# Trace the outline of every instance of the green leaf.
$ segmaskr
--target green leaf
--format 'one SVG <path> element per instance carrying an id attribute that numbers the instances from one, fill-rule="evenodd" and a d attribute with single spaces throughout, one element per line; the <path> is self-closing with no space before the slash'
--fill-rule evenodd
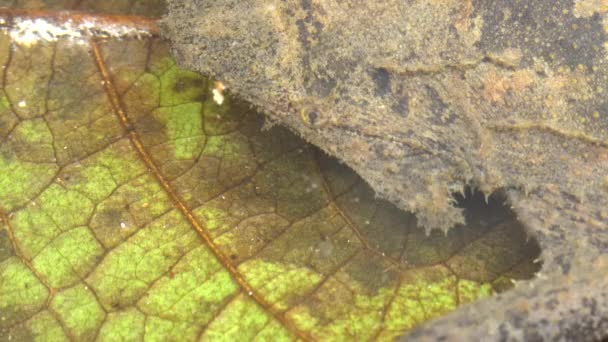
<path id="1" fill-rule="evenodd" d="M 0 61 L 4 62 L 0 130 L 0 336 L 28 340 L 226 340 L 367 339 L 390 340 L 421 323 L 455 309 L 459 305 L 507 288 L 512 280 L 530 278 L 537 269 L 538 248 L 517 223 L 514 216 L 493 199 L 483 213 L 471 214 L 468 224 L 444 233 L 434 232 L 428 237 L 413 216 L 375 198 L 373 192 L 356 174 L 279 126 L 264 130 L 264 117 L 230 96 L 221 107 L 212 100 L 212 82 L 176 66 L 163 43 L 156 39 L 88 41 L 84 45 L 64 40 L 22 45 L 0 36 Z"/>

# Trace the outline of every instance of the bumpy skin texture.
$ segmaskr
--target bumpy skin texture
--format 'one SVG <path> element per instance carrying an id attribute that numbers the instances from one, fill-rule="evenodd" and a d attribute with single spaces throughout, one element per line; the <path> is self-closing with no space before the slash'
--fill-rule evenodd
<path id="1" fill-rule="evenodd" d="M 516 339 L 531 337 L 555 338 L 575 336 L 591 340 L 607 335 L 608 303 L 605 266 L 598 257 L 608 250 L 608 96 L 608 65 L 607 42 L 608 8 L 602 0 L 527 1 L 523 0 L 411 0 L 407 1 L 267 0 L 169 1 L 169 14 L 163 21 L 164 34 L 172 41 L 175 55 L 181 64 L 221 80 L 234 92 L 267 112 L 272 121 L 280 122 L 329 153 L 340 158 L 366 179 L 379 195 L 414 213 L 427 229 L 446 229 L 463 220 L 461 211 L 453 206 L 451 194 L 470 184 L 487 193 L 505 191 L 514 210 L 543 246 L 544 269 L 539 278 L 510 292 L 459 311 L 422 328 L 411 336 L 435 338 L 447 334 Z M 539 336 L 525 335 L 538 330 Z M 592 298 L 594 310 L 587 309 Z"/>

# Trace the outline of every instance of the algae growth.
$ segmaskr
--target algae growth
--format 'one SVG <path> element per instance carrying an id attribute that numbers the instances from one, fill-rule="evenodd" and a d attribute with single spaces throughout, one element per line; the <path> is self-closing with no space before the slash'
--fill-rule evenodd
<path id="1" fill-rule="evenodd" d="M 492 202 L 499 215 L 491 219 L 473 215 L 468 223 L 445 234 L 437 231 L 427 236 L 414 217 L 375 197 L 368 185 L 349 169 L 279 126 L 268 129 L 263 116 L 229 95 L 221 107 L 212 100 L 209 81 L 174 64 L 165 45 L 157 39 L 90 41 L 80 45 L 61 40 L 22 46 L 0 34 L 0 60 L 7 62 L 3 74 L 5 94 L 0 120 L 0 339 L 25 340 L 94 340 L 140 339 L 221 340 L 236 336 L 259 340 L 368 339 L 390 340 L 428 320 L 453 310 L 458 306 L 501 291 L 514 280 L 529 279 L 539 267 L 539 249 L 500 200 Z"/>
<path id="2" fill-rule="evenodd" d="M 287 1 L 169 1 L 169 13 L 163 21 L 164 36 L 172 41 L 173 53 L 181 65 L 221 80 L 234 92 L 268 114 L 271 120 L 285 125 L 310 142 L 344 161 L 368 182 L 378 195 L 413 213 L 426 229 L 447 231 L 465 220 L 461 209 L 455 206 L 452 195 L 471 185 L 487 195 L 502 191 L 522 222 L 541 243 L 546 281 L 539 279 L 495 299 L 445 317 L 415 336 L 434 339 L 448 337 L 483 339 L 533 338 L 558 339 L 572 336 L 592 340 L 608 335 L 608 308 L 602 255 L 608 252 L 608 194 L 605 183 L 608 172 L 608 101 L 604 95 L 608 78 L 607 34 L 608 10 L 602 1 L 575 0 L 543 1 L 416 0 L 371 2 L 295 0 Z M 558 322 L 559 329 L 545 321 Z"/>

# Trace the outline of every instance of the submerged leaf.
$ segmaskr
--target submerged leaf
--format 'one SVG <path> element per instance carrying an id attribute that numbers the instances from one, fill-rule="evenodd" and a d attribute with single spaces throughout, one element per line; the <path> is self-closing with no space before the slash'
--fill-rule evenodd
<path id="1" fill-rule="evenodd" d="M 538 248 L 497 197 L 488 206 L 469 215 L 467 223 L 444 234 L 436 231 L 427 236 L 414 217 L 375 197 L 373 191 L 355 173 L 279 126 L 263 131 L 264 117 L 229 95 L 222 106 L 213 101 L 210 81 L 176 66 L 159 40 L 91 41 L 88 46 L 61 40 L 24 46 L 11 42 L 6 34 L 0 37 L 0 60 L 4 66 L 0 121 L 0 336 L 27 340 L 160 339 L 178 340 L 255 339 L 391 340 L 413 327 L 471 301 L 508 287 L 512 279 L 529 278 L 537 269 Z"/>
<path id="2" fill-rule="evenodd" d="M 608 77 L 608 7 L 605 0 L 494 0 L 322 1 L 300 0 L 268 1 L 229 1 L 168 0 L 168 14 L 162 19 L 162 35 L 170 41 L 177 64 L 219 79 L 240 97 L 260 108 L 276 123 L 283 124 L 354 169 L 383 197 L 405 210 L 415 212 L 421 226 L 446 231 L 464 220 L 461 209 L 453 205 L 452 192 L 471 186 L 487 194 L 505 191 L 509 205 L 543 248 L 543 277 L 478 305 L 467 306 L 406 337 L 433 340 L 563 340 L 602 340 L 608 338 L 608 293 L 603 258 L 608 252 L 608 99 L 605 94 Z"/>

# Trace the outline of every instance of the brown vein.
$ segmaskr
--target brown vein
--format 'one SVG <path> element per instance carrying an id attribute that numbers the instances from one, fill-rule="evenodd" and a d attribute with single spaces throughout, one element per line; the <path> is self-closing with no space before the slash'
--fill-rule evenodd
<path id="1" fill-rule="evenodd" d="M 104 82 L 104 88 L 110 100 L 113 109 L 123 127 L 128 133 L 130 141 L 144 163 L 168 195 L 173 204 L 182 214 L 189 223 L 195 230 L 225 269 L 229 272 L 244 294 L 248 295 L 252 299 L 269 314 L 270 314 L 293 334 L 302 340 L 309 341 L 311 338 L 288 322 L 280 313 L 272 309 L 272 305 L 268 302 L 241 276 L 239 271 L 226 255 L 224 255 L 213 241 L 211 236 L 198 221 L 187 207 L 184 202 L 171 186 L 147 152 L 140 138 L 134 130 L 120 100 L 118 93 L 113 84 L 103 58 L 98 43 L 92 40 L 91 45 L 95 61 Z"/>
<path id="2" fill-rule="evenodd" d="M 316 171 L 320 176 L 322 183 L 321 185 L 323 190 L 329 198 L 329 204 L 334 211 L 341 217 L 365 249 L 384 260 L 388 261 L 392 265 L 391 269 L 396 268 L 401 271 L 407 268 L 400 260 L 396 260 L 385 253 L 371 246 L 360 230 L 350 217 L 336 202 L 336 197 L 330 187 L 321 169 L 317 156 L 315 156 L 315 163 Z"/>
<path id="3" fill-rule="evenodd" d="M 49 308 L 50 303 L 56 292 L 56 290 L 49 284 L 44 275 L 43 275 L 35 269 L 30 260 L 29 261 L 21 251 L 17 243 L 10 220 L 9 216 L 0 208 L 0 222 L 3 222 L 6 228 L 7 234 L 8 232 L 8 237 L 11 242 L 13 248 L 16 255 L 26 266 L 38 279 L 47 289 L 49 293 L 47 297 L 45 306 Z"/>

